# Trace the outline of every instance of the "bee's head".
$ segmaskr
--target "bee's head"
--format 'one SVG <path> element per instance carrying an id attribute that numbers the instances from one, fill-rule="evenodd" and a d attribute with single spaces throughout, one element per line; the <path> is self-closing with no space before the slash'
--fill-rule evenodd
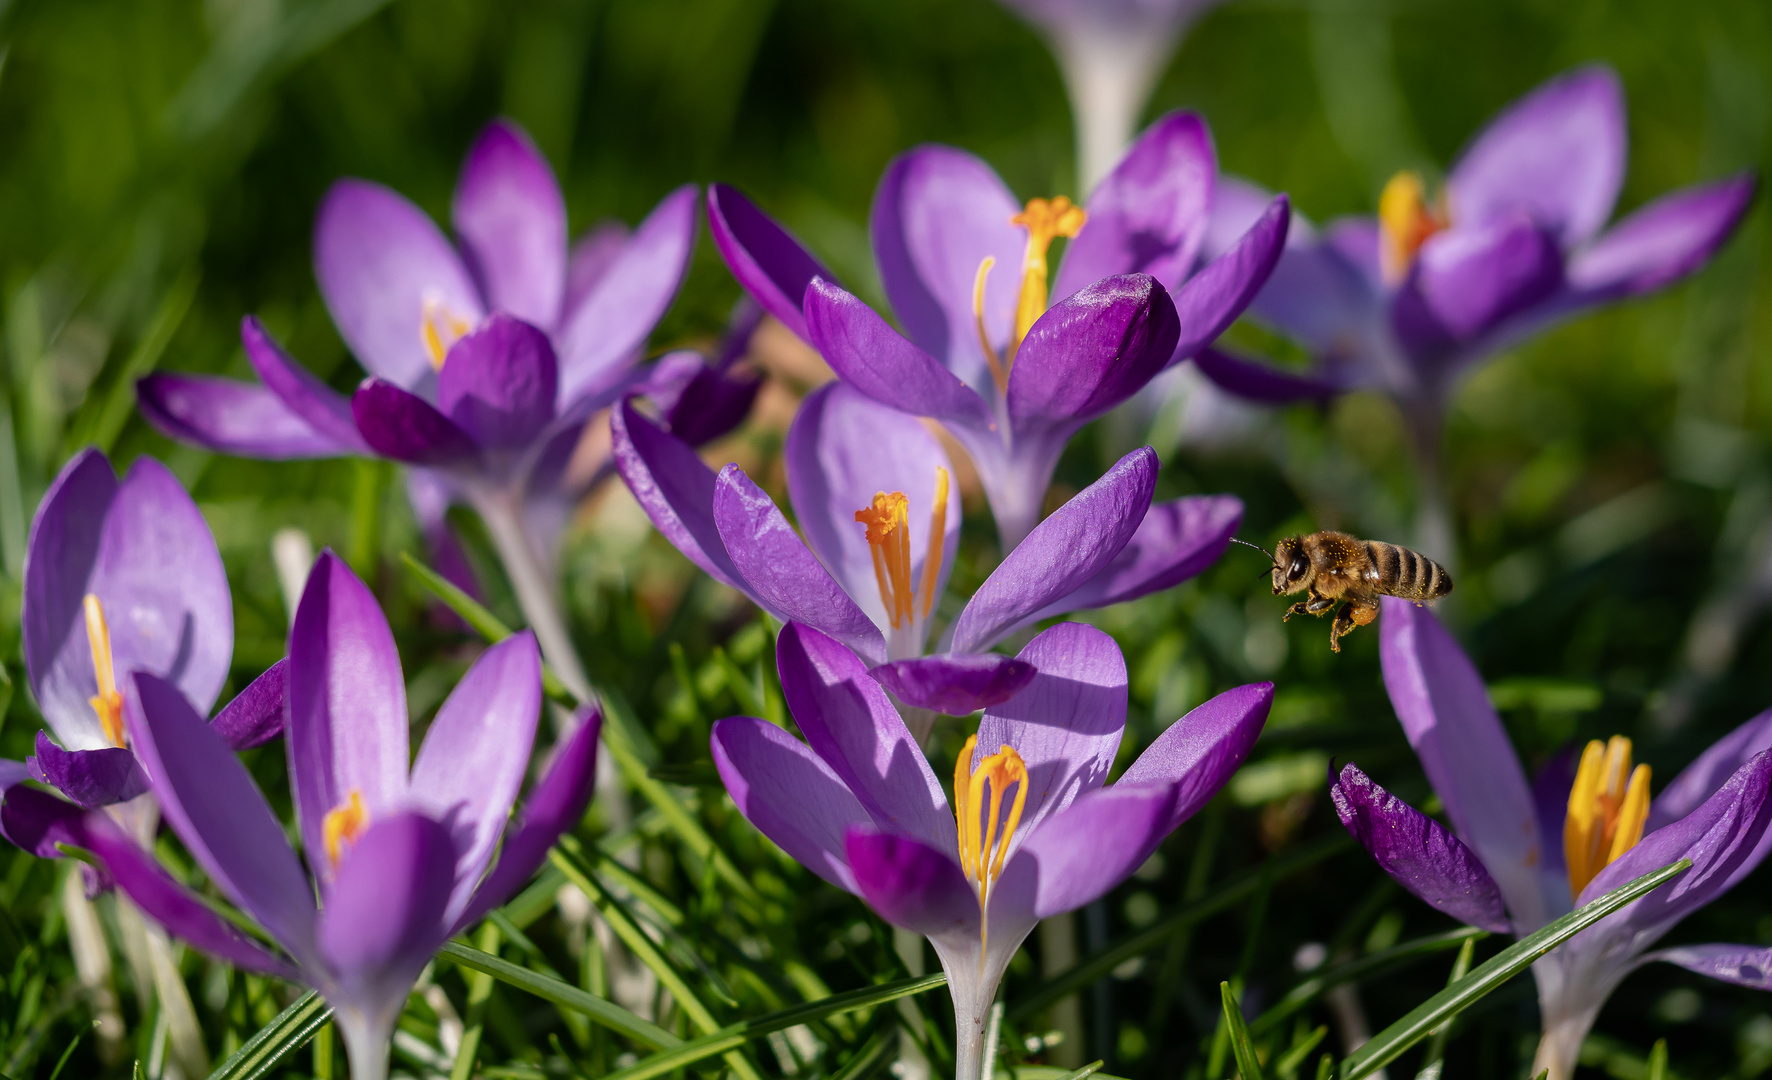
<path id="1" fill-rule="evenodd" d="M 1273 554 L 1274 560 L 1272 575 L 1273 593 L 1277 595 L 1294 592 L 1303 586 L 1310 572 L 1310 560 L 1303 547 L 1302 538 L 1294 536 L 1283 540 L 1277 544 Z"/>

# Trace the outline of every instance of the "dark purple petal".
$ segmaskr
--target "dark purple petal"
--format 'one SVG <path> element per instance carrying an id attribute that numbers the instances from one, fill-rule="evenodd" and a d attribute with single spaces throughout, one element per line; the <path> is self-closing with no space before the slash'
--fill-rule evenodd
<path id="1" fill-rule="evenodd" d="M 742 592 L 748 588 L 728 555 L 714 520 L 715 474 L 688 445 L 662 429 L 638 411 L 629 400 L 621 403 L 610 416 L 615 467 L 656 528 L 688 559 L 717 580 Z"/>
<path id="2" fill-rule="evenodd" d="M 1343 389 L 1335 381 L 1315 375 L 1292 372 L 1254 361 L 1214 348 L 1205 348 L 1193 356 L 1196 367 L 1214 384 L 1237 397 L 1262 404 L 1281 405 L 1299 401 L 1326 401 Z"/>
<path id="3" fill-rule="evenodd" d="M 1228 548 L 1230 537 L 1242 522 L 1243 504 L 1233 495 L 1187 497 L 1152 505 L 1129 541 L 1114 559 L 1087 582 L 1042 610 L 1038 617 L 1043 619 L 1073 611 L 1112 605 L 1176 586 L 1205 570 Z"/>
<path id="4" fill-rule="evenodd" d="M 1453 168 L 1446 184 L 1455 226 L 1478 225 L 1517 213 L 1526 212 L 1564 247 L 1572 247 L 1596 233 L 1610 215 L 1624 176 L 1626 148 L 1625 105 L 1617 76 L 1607 67 L 1580 68 L 1551 80 L 1509 106 L 1476 137 Z"/>
<path id="5" fill-rule="evenodd" d="M 546 335 L 533 325 L 497 312 L 478 329 L 453 344 L 438 375 L 437 406 L 473 441 L 483 447 L 502 449 L 523 447 L 532 442 L 554 417 L 558 372 L 553 350 Z"/>
<path id="6" fill-rule="evenodd" d="M 566 275 L 567 245 L 567 214 L 560 191 L 549 164 L 523 130 L 508 120 L 495 120 L 481 133 L 468 153 L 454 196 L 451 216 L 466 260 L 489 307 L 551 329 L 559 318 Z"/>
<path id="7" fill-rule="evenodd" d="M 291 627 L 288 654 L 289 718 L 286 733 L 291 788 L 300 821 L 303 843 L 316 876 L 328 882 L 334 870 L 327 857 L 323 823 L 326 814 L 360 794 L 372 823 L 408 805 L 409 725 L 404 684 L 398 653 L 384 614 L 368 589 L 330 549 L 322 551 L 312 568 Z"/>
<path id="8" fill-rule="evenodd" d="M 883 918 L 891 924 L 929 936 L 978 933 L 980 912 L 976 895 L 951 855 L 915 838 L 851 826 L 846 835 L 845 850 L 858 893 Z"/>
<path id="9" fill-rule="evenodd" d="M 86 810 L 72 803 L 24 784 L 9 785 L 0 801 L 0 832 L 16 846 L 41 858 L 56 858 L 62 855 L 56 844 L 84 847 L 87 839 L 85 827 Z"/>
<path id="10" fill-rule="evenodd" d="M 423 332 L 427 306 L 472 327 L 486 314 L 476 286 L 448 240 L 425 213 L 388 187 L 359 180 L 344 180 L 332 185 L 317 214 L 314 241 L 315 270 L 323 298 L 346 344 L 368 371 L 405 388 L 414 388 L 432 377 L 432 367 Z"/>
<path id="11" fill-rule="evenodd" d="M 1099 280 L 1052 306 L 1033 325 L 1016 353 L 1008 382 L 1008 411 L 1016 427 L 1034 421 L 1084 420 L 1097 416 L 1130 397 L 1162 370 L 1175 350 L 1179 329 L 1173 302 L 1155 278 L 1141 273 Z"/>
<path id="12" fill-rule="evenodd" d="M 57 789 L 79 806 L 90 809 L 127 801 L 149 791 L 149 782 L 130 750 L 112 747 L 92 750 L 68 751 L 56 746 L 44 731 L 38 730 L 35 742 L 35 756 L 31 761 L 33 778 Z"/>
<path id="13" fill-rule="evenodd" d="M 1071 594 L 1108 566 L 1127 544 L 1148 512 L 1158 469 L 1156 453 L 1146 446 L 1125 456 L 1097 481 L 1037 525 L 978 589 L 952 625 L 952 649 L 959 652 L 982 652 L 1012 630 L 1036 618 L 1046 606 Z"/>
<path id="14" fill-rule="evenodd" d="M 1551 296 L 1562 284 L 1562 260 L 1552 236 L 1522 214 L 1470 228 L 1459 228 L 1433 235 L 1419 250 L 1415 272 L 1395 300 L 1398 331 L 1413 339 L 1427 339 L 1436 328 L 1454 342 L 1467 342 L 1509 317 Z"/>
<path id="15" fill-rule="evenodd" d="M 1571 744 L 1554 753 L 1532 778 L 1532 797 L 1540 828 L 1540 848 L 1543 858 L 1539 868 L 1540 874 L 1559 883 L 1568 881 L 1564 845 L 1564 833 L 1569 799 L 1577 773 L 1580 744 Z M 1658 827 L 1652 807 L 1650 820 L 1646 828 L 1649 832 Z"/>
<path id="16" fill-rule="evenodd" d="M 870 398 L 904 412 L 981 427 L 994 427 L 981 397 L 933 357 L 892 329 L 882 318 L 862 301 L 825 279 L 815 279 L 805 292 L 805 323 L 808 339 L 839 376 Z"/>
<path id="17" fill-rule="evenodd" d="M 1734 944 L 1703 944 L 1671 948 L 1650 954 L 1644 959 L 1669 962 L 1714 979 L 1759 990 L 1772 990 L 1772 948 Z"/>
<path id="18" fill-rule="evenodd" d="M 955 823 L 940 782 L 883 689 L 870 676 L 862 661 L 838 642 L 808 627 L 789 623 L 777 641 L 777 662 L 786 705 L 813 750 L 826 761 L 880 827 L 906 833 L 948 850 L 955 841 Z"/>
<path id="19" fill-rule="evenodd" d="M 1330 788 L 1331 799 L 1345 828 L 1365 847 L 1382 869 L 1425 903 L 1458 920 L 1500 934 L 1511 929 L 1500 888 L 1473 851 L 1444 827 L 1379 786 L 1352 764 L 1347 764 Z"/>
<path id="20" fill-rule="evenodd" d="M 876 664 L 885 660 L 885 642 L 880 630 L 803 543 L 770 497 L 734 464 L 727 465 L 719 475 L 714 496 L 714 518 L 722 540 L 736 570 L 762 607 L 786 621 L 799 621 L 830 635 Z"/>
<path id="21" fill-rule="evenodd" d="M 318 431 L 264 387 L 231 379 L 156 372 L 137 381 L 137 406 L 150 424 L 170 438 L 221 453 L 271 460 L 286 460 L 333 457 L 354 453 L 361 440 L 354 432 L 350 443 L 343 443 Z"/>
<path id="22" fill-rule="evenodd" d="M 1173 723 L 1148 746 L 1114 784 L 1115 788 L 1130 786 L 1175 785 L 1176 796 L 1168 826 L 1173 829 L 1206 805 L 1243 763 L 1266 722 L 1273 699 L 1273 683 L 1260 683 L 1241 686 L 1215 696 Z"/>
<path id="23" fill-rule="evenodd" d="M 993 653 L 973 654 L 945 653 L 887 663 L 870 669 L 873 677 L 905 704 L 953 716 L 963 716 L 1007 701 L 1034 680 L 1036 668 L 1021 660 Z"/>
<path id="24" fill-rule="evenodd" d="M 248 359 L 264 386 L 277 396 L 289 410 L 299 416 L 316 432 L 354 453 L 367 453 L 367 448 L 356 428 L 349 401 L 345 396 L 333 390 L 296 361 L 274 340 L 254 315 L 242 318 L 241 340 Z"/>
<path id="25" fill-rule="evenodd" d="M 1162 788 L 1122 788 L 1118 786 L 1086 792 L 1025 837 L 1005 869 L 1002 894 L 992 898 L 991 917 L 1018 909 L 1016 890 L 1031 901 L 1031 914 L 1038 919 L 1074 910 L 1106 894 L 1140 867 L 1168 834 L 1173 792 Z M 1031 897 L 1012 888 L 1030 862 L 1035 869 Z"/>
<path id="26" fill-rule="evenodd" d="M 1227 251 L 1216 257 L 1172 294 L 1179 325 L 1179 338 L 1170 363 L 1188 359 L 1218 338 L 1252 303 L 1274 271 L 1285 248 L 1291 214 L 1287 195 L 1276 196 L 1255 223 Z"/>
<path id="27" fill-rule="evenodd" d="M 606 275 L 628 241 L 630 230 L 623 222 L 611 218 L 599 222 L 572 244 L 567 269 L 565 292 L 559 326 L 570 322 L 577 308 Z"/>
<path id="28" fill-rule="evenodd" d="M 1754 175 L 1744 173 L 1720 182 L 1684 189 L 1665 196 L 1632 214 L 1573 257 L 1568 268 L 1569 286 L 1582 293 L 1604 298 L 1637 295 L 1657 289 L 1699 269 L 1734 232 L 1751 203 L 1757 186 Z"/>
<path id="29" fill-rule="evenodd" d="M 813 278 L 835 279 L 802 244 L 736 189 L 717 183 L 709 186 L 707 197 L 709 227 L 717 249 L 738 282 L 770 314 L 802 338 L 808 338 L 806 322 L 802 314 L 802 298 Z"/>
<path id="30" fill-rule="evenodd" d="M 238 695 L 222 708 L 210 724 L 231 751 L 240 751 L 260 745 L 283 733 L 287 717 L 287 657 L 279 660 L 251 683 Z"/>
<path id="31" fill-rule="evenodd" d="M 1158 279 L 1166 289 L 1175 290 L 1192 267 L 1205 236 L 1218 164 L 1206 122 L 1192 112 L 1171 112 L 1147 128 L 1112 172 L 1097 185 L 1087 201 L 1088 222 L 1068 247 L 1051 294 L 1062 299 L 1097 280 L 1125 273 L 1146 273 Z"/>
<path id="32" fill-rule="evenodd" d="M 392 1006 L 396 1009 L 429 959 L 446 939 L 445 911 L 457 858 L 447 828 L 419 813 L 404 812 L 376 821 L 344 857 L 318 924 L 318 947 L 349 1005 L 367 1013 Z"/>
<path id="33" fill-rule="evenodd" d="M 354 417 L 366 443 L 377 453 L 405 463 L 437 467 L 464 463 L 478 457 L 479 447 L 473 438 L 452 420 L 422 398 L 382 379 L 371 377 L 361 383 L 352 400 Z"/>
<path id="34" fill-rule="evenodd" d="M 729 794 L 748 821 L 790 856 L 823 879 L 852 893 L 858 890 L 846 860 L 844 837 L 849 828 L 871 824 L 872 818 L 831 767 L 803 743 L 772 723 L 749 717 L 733 717 L 718 721 L 713 727 L 711 744 L 713 759 Z"/>
<path id="35" fill-rule="evenodd" d="M 733 431 L 746 419 L 763 383 L 763 375 L 736 373 L 709 363 L 698 353 L 687 349 L 662 356 L 646 374 L 643 394 L 659 411 L 669 431 L 691 446 L 702 446 Z"/>

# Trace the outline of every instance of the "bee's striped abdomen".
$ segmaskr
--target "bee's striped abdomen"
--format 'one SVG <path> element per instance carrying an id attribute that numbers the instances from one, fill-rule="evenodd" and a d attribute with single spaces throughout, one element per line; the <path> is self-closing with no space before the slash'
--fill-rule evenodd
<path id="1" fill-rule="evenodd" d="M 1377 583 L 1381 592 L 1409 600 L 1424 601 L 1436 599 L 1450 592 L 1453 586 L 1450 576 L 1440 565 L 1410 549 L 1377 541 L 1366 541 L 1367 555 L 1377 574 Z"/>

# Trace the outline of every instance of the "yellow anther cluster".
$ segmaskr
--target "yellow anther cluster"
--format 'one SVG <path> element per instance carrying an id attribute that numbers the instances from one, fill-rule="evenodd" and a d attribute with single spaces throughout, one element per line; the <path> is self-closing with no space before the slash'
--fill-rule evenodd
<path id="1" fill-rule="evenodd" d="M 903 491 L 877 493 L 869 505 L 855 512 L 854 520 L 865 525 L 880 594 L 894 629 L 910 625 L 918 617 L 927 618 L 933 606 L 935 586 L 944 555 L 945 522 L 949 493 L 949 478 L 946 469 L 938 467 L 936 471 L 936 489 L 921 583 L 921 610 L 919 615 L 917 605 L 918 588 L 912 579 L 911 544 L 908 519 L 908 498 Z"/>
<path id="2" fill-rule="evenodd" d="M 1449 227 L 1449 215 L 1442 198 L 1438 205 L 1429 204 L 1421 177 L 1414 172 L 1402 171 L 1388 181 L 1380 197 L 1378 215 L 1380 226 L 1380 268 L 1385 281 L 1394 285 L 1406 278 L 1420 247 L 1434 234 Z"/>
<path id="3" fill-rule="evenodd" d="M 957 821 L 958 851 L 962 868 L 979 895 L 981 907 L 988 901 L 990 888 L 1001 873 L 1008 850 L 1023 813 L 1027 797 L 1028 775 L 1024 762 L 1013 748 L 1004 744 L 998 752 L 985 758 L 975 770 L 970 767 L 978 739 L 975 735 L 968 738 L 956 761 L 954 783 L 954 807 Z M 1003 815 L 1003 803 L 1011 786 L 1016 790 L 1007 815 Z M 985 803 L 987 785 L 989 790 L 988 812 Z"/>
<path id="4" fill-rule="evenodd" d="M 473 328 L 467 321 L 458 316 L 439 300 L 433 297 L 425 297 L 421 319 L 421 335 L 424 346 L 434 368 L 440 370 L 444 364 L 449 348 Z"/>
<path id="5" fill-rule="evenodd" d="M 346 801 L 325 814 L 322 825 L 325 849 L 331 869 L 336 870 L 343 854 L 345 844 L 354 844 L 367 829 L 369 824 L 368 811 L 359 790 L 352 788 Z"/>
<path id="6" fill-rule="evenodd" d="M 1009 223 L 1026 228 L 1028 236 L 1013 334 L 1004 355 L 999 356 L 991 344 L 985 329 L 983 307 L 985 282 L 995 263 L 994 257 L 987 256 L 976 271 L 974 286 L 974 310 L 977 332 L 988 363 L 1000 391 L 1006 391 L 1008 372 L 1020 344 L 1034 324 L 1047 309 L 1049 272 L 1048 251 L 1053 241 L 1059 237 L 1074 238 L 1087 222 L 1087 212 L 1065 196 L 1049 199 L 1033 198 Z"/>
<path id="7" fill-rule="evenodd" d="M 1627 852 L 1641 839 L 1649 809 L 1651 769 L 1646 763 L 1631 767 L 1632 746 L 1630 740 L 1616 735 L 1607 742 L 1593 740 L 1585 747 L 1569 799 L 1564 835 L 1565 859 L 1572 894 L 1577 895 L 1603 868 Z"/>
<path id="8" fill-rule="evenodd" d="M 116 685 L 110 636 L 100 600 L 95 594 L 87 593 L 83 599 L 85 624 L 93 661 L 97 692 L 90 700 L 107 739 L 114 747 L 124 747 L 125 741 L 122 714 L 123 699 Z"/>

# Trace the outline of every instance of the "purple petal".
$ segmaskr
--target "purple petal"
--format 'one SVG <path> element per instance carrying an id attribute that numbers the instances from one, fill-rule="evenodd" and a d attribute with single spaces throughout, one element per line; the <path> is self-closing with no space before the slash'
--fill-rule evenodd
<path id="1" fill-rule="evenodd" d="M 508 120 L 495 120 L 481 133 L 468 153 L 453 199 L 452 220 L 468 263 L 489 306 L 545 328 L 557 325 L 566 277 L 567 241 L 566 209 L 551 167 L 524 131 Z"/>
<path id="2" fill-rule="evenodd" d="M 1166 366 L 1175 349 L 1179 328 L 1173 303 L 1157 279 L 1141 273 L 1099 280 L 1049 308 L 1034 324 L 1018 350 L 1008 380 L 1008 412 L 1017 427 L 1030 422 L 1084 420 L 1097 416 L 1130 397 Z"/>
<path id="3" fill-rule="evenodd" d="M 1219 558 L 1242 520 L 1243 504 L 1233 495 L 1187 497 L 1152 505 L 1125 547 L 1101 570 L 1074 591 L 1054 601 L 1037 616 L 1042 619 L 1077 610 L 1109 606 L 1173 587 L 1199 574 Z"/>
<path id="4" fill-rule="evenodd" d="M 521 807 L 516 822 L 506 829 L 497 861 L 451 929 L 451 935 L 478 920 L 509 897 L 535 873 L 560 835 L 576 826 L 583 817 L 593 795 L 599 735 L 603 716 L 594 705 L 579 708 L 570 734 L 556 746 L 546 770 Z"/>
<path id="5" fill-rule="evenodd" d="M 832 636 L 876 664 L 885 660 L 885 641 L 878 627 L 844 590 L 799 538 L 770 497 L 734 464 L 728 464 L 719 475 L 714 496 L 714 518 L 722 540 L 736 570 L 761 605 L 784 620 L 802 622 Z"/>
<path id="6" fill-rule="evenodd" d="M 454 887 L 449 906 L 452 920 L 466 905 L 492 857 L 526 773 L 542 699 L 540 655 L 532 633 L 523 630 L 486 650 L 452 691 L 432 721 L 413 765 L 410 780 L 411 806 L 445 824 L 458 855 Z"/>
<path id="7" fill-rule="evenodd" d="M 1532 797 L 1540 828 L 1540 850 L 1543 856 L 1538 872 L 1555 883 L 1546 885 L 1551 891 L 1562 891 L 1567 878 L 1564 844 L 1564 834 L 1569 798 L 1577 773 L 1580 745 L 1571 743 L 1552 755 L 1532 778 Z M 1657 829 L 1652 805 L 1648 830 Z"/>
<path id="8" fill-rule="evenodd" d="M 1179 338 L 1170 363 L 1191 357 L 1218 338 L 1252 303 L 1274 271 L 1285 248 L 1290 221 L 1290 205 L 1287 195 L 1278 195 L 1236 243 L 1205 266 L 1172 294 L 1179 324 Z"/>
<path id="9" fill-rule="evenodd" d="M 729 794 L 748 821 L 791 857 L 828 882 L 851 893 L 859 891 L 845 859 L 844 836 L 849 828 L 871 824 L 871 817 L 831 767 L 803 743 L 775 725 L 750 717 L 733 717 L 718 721 L 713 727 L 711 744 L 714 761 Z"/>
<path id="10" fill-rule="evenodd" d="M 559 408 L 608 386 L 621 369 L 638 357 L 654 327 L 671 304 L 687 272 L 698 228 L 696 185 L 684 185 L 665 197 L 635 230 L 606 272 L 561 326 Z"/>
<path id="11" fill-rule="evenodd" d="M 1383 870 L 1424 902 L 1459 921 L 1498 933 L 1508 932 L 1510 925 L 1500 889 L 1475 853 L 1444 827 L 1380 787 L 1352 764 L 1347 764 L 1329 791 L 1344 828 L 1366 848 Z"/>
<path id="12" fill-rule="evenodd" d="M 79 806 L 90 809 L 127 801 L 149 791 L 149 782 L 130 750 L 116 747 L 81 751 L 67 751 L 55 745 L 42 730 L 38 730 L 35 742 L 35 756 L 31 761 L 33 778 L 54 787 Z"/>
<path id="13" fill-rule="evenodd" d="M 1193 356 L 1196 367 L 1214 384 L 1237 397 L 1262 404 L 1281 405 L 1299 401 L 1326 401 L 1343 389 L 1331 379 L 1280 369 L 1213 348 L 1205 348 Z"/>
<path id="14" fill-rule="evenodd" d="M 952 649 L 958 652 L 982 652 L 1014 629 L 1037 618 L 1042 609 L 1073 592 L 1107 567 L 1128 543 L 1148 511 L 1158 469 L 1155 452 L 1146 446 L 1125 456 L 1097 481 L 1038 524 L 983 583 L 956 619 L 952 631 Z"/>
<path id="15" fill-rule="evenodd" d="M 610 219 L 599 222 L 572 244 L 567 267 L 566 284 L 560 326 L 570 321 L 577 308 L 606 275 L 628 241 L 630 230 L 622 221 Z"/>
<path id="16" fill-rule="evenodd" d="M 353 411 L 357 425 L 366 442 L 376 453 L 405 463 L 438 467 L 459 464 L 479 457 L 479 447 L 473 438 L 452 420 L 422 398 L 382 379 L 369 377 L 361 384 L 352 399 Z"/>
<path id="17" fill-rule="evenodd" d="M 681 350 L 664 355 L 646 371 L 641 394 L 656 407 L 667 429 L 690 446 L 702 446 L 735 430 L 746 419 L 763 383 L 763 375 L 740 372 L 710 362 L 694 350 Z"/>
<path id="18" fill-rule="evenodd" d="M 1699 269 L 1735 231 L 1752 200 L 1757 186 L 1752 174 L 1741 174 L 1731 179 L 1675 191 L 1632 214 L 1572 258 L 1568 271 L 1569 285 L 1580 292 L 1603 298 L 1637 295 L 1655 290 Z"/>
<path id="19" fill-rule="evenodd" d="M 326 813 L 348 803 L 353 793 L 360 794 L 373 823 L 407 805 L 408 713 L 399 656 L 385 616 L 367 588 L 331 550 L 323 550 L 312 568 L 292 624 L 288 654 L 289 718 L 286 733 L 291 787 L 310 864 L 322 880 L 330 880 L 333 869 L 327 857 L 323 823 Z"/>
<path id="20" fill-rule="evenodd" d="M 8 789 L 16 785 L 35 778 L 30 767 L 26 763 L 7 759 L 0 759 L 0 797 Z"/>
<path id="21" fill-rule="evenodd" d="M 1733 944 L 1704 944 L 1672 948 L 1649 954 L 1645 959 L 1669 962 L 1714 979 L 1760 990 L 1772 989 L 1772 948 Z"/>
<path id="22" fill-rule="evenodd" d="M 898 156 L 883 174 L 870 211 L 870 233 L 885 292 L 911 339 L 967 384 L 980 389 L 988 384 L 989 377 L 972 304 L 976 274 L 986 256 L 996 260 L 986 282 L 984 305 L 986 331 L 995 350 L 1002 351 L 1014 324 L 1026 239 L 1025 231 L 1009 223 L 1023 208 L 991 168 L 975 156 L 950 147 L 927 144 Z"/>
<path id="23" fill-rule="evenodd" d="M 225 894 L 257 920 L 300 959 L 310 956 L 316 916 L 312 889 L 280 825 L 247 770 L 171 683 L 137 672 L 125 700 L 124 716 L 130 740 L 152 782 L 161 810 L 190 853 Z"/>
<path id="24" fill-rule="evenodd" d="M 375 822 L 344 858 L 321 915 L 318 931 L 319 949 L 348 1003 L 367 1013 L 391 1007 L 395 1012 L 426 963 L 447 938 L 444 916 L 457 856 L 446 827 L 420 814 L 405 812 Z"/>
<path id="25" fill-rule="evenodd" d="M 279 660 L 251 683 L 238 695 L 222 708 L 211 723 L 211 727 L 230 749 L 236 752 L 258 746 L 281 734 L 287 718 L 287 657 Z"/>
<path id="26" fill-rule="evenodd" d="M 886 663 L 871 669 L 870 674 L 901 701 L 908 705 L 959 717 L 1002 703 L 1017 694 L 1033 680 L 1036 670 L 1031 664 L 995 653 L 972 654 L 946 653 Z"/>
<path id="27" fill-rule="evenodd" d="M 845 850 L 858 894 L 890 924 L 930 936 L 960 934 L 976 936 L 979 930 L 979 905 L 974 891 L 951 856 L 915 838 L 851 826 L 846 835 Z"/>
<path id="28" fill-rule="evenodd" d="M 137 380 L 137 404 L 144 417 L 158 430 L 170 438 L 221 453 L 270 460 L 286 460 L 333 457 L 354 453 L 362 439 L 354 434 L 350 443 L 343 443 L 316 430 L 266 388 L 230 379 L 156 372 Z"/>
<path id="29" fill-rule="evenodd" d="M 26 785 L 13 784 L 8 786 L 0 803 L 0 832 L 17 847 L 41 858 L 56 858 L 62 855 L 56 844 L 85 847 L 87 812 L 77 805 Z"/>
<path id="30" fill-rule="evenodd" d="M 714 520 L 715 474 L 686 443 L 660 428 L 635 409 L 631 401 L 623 401 L 611 414 L 611 431 L 616 469 L 644 511 L 667 540 L 706 573 L 722 583 L 749 594 L 743 579 L 728 555 Z M 752 600 L 762 606 L 764 602 L 753 595 Z"/>
<path id="31" fill-rule="evenodd" d="M 546 335 L 536 327 L 499 312 L 452 346 L 438 375 L 437 405 L 475 444 L 496 449 L 527 447 L 554 417 L 558 370 L 553 350 Z"/>
<path id="32" fill-rule="evenodd" d="M 1399 331 L 1413 338 L 1427 337 L 1432 331 L 1414 328 L 1416 321 L 1441 330 L 1454 342 L 1465 342 L 1553 294 L 1562 282 L 1562 259 L 1552 236 L 1523 215 L 1494 220 L 1479 227 L 1455 229 L 1433 235 L 1420 249 L 1415 273 L 1395 301 Z"/>
<path id="33" fill-rule="evenodd" d="M 315 229 L 315 269 L 322 295 L 344 340 L 364 367 L 377 376 L 411 389 L 432 377 L 431 360 L 424 343 L 423 328 L 427 303 L 472 327 L 486 314 L 476 286 L 448 240 L 425 213 L 391 189 L 361 180 L 344 180 L 334 184 L 319 209 Z"/>
<path id="34" fill-rule="evenodd" d="M 770 314 L 802 338 L 808 338 L 806 322 L 802 314 L 802 298 L 814 278 L 835 279 L 802 244 L 736 189 L 718 183 L 710 185 L 707 194 L 708 223 L 717 249 L 740 285 Z"/>
<path id="35" fill-rule="evenodd" d="M 979 395 L 933 357 L 892 329 L 882 318 L 862 301 L 821 277 L 806 288 L 804 318 L 807 338 L 839 376 L 871 399 L 905 412 L 982 427 L 995 427 Z"/>
<path id="36" fill-rule="evenodd" d="M 1772 747 L 1772 710 L 1768 710 L 1742 724 L 1706 749 L 1653 799 L 1646 830 L 1653 831 L 1687 816 L 1713 795 L 1744 764 L 1760 752 Z"/>
<path id="37" fill-rule="evenodd" d="M 1175 785 L 1177 793 L 1169 824 L 1171 830 L 1205 806 L 1242 765 L 1266 722 L 1273 698 L 1273 683 L 1258 683 L 1238 687 L 1215 696 L 1171 724 L 1140 755 L 1116 782 L 1114 787 L 1161 785 Z"/>
<path id="38" fill-rule="evenodd" d="M 783 451 L 792 506 L 807 543 L 871 620 L 884 630 L 892 621 L 880 592 L 865 526 L 854 519 L 855 511 L 868 507 L 877 492 L 903 492 L 907 497 L 912 556 L 911 581 L 915 583 L 918 612 L 928 600 L 922 586 L 938 468 L 953 476 L 953 466 L 939 442 L 917 418 L 876 403 L 842 382 L 832 382 L 810 393 L 794 416 Z M 944 509 L 944 531 L 931 611 L 943 592 L 958 549 L 962 512 L 957 484 L 949 483 Z"/>
<path id="39" fill-rule="evenodd" d="M 947 849 L 956 842 L 954 818 L 941 785 L 895 708 L 859 658 L 839 643 L 811 628 L 790 623 L 777 641 L 777 661 L 786 705 L 813 750 L 828 764 L 881 828 L 890 828 Z"/>
<path id="40" fill-rule="evenodd" d="M 1451 211 L 1456 225 L 1481 224 L 1519 212 L 1527 213 L 1567 248 L 1593 236 L 1609 217 L 1623 179 L 1626 153 L 1625 106 L 1617 76 L 1605 67 L 1580 68 L 1551 80 L 1509 106 L 1474 139 L 1452 170 L 1447 183 Z"/>
<path id="41" fill-rule="evenodd" d="M 1140 867 L 1168 834 L 1173 792 L 1162 788 L 1124 788 L 1118 786 L 1086 792 L 1026 836 L 1006 867 L 1001 895 L 992 898 L 993 925 L 1000 911 L 1010 913 L 1031 901 L 1030 914 L 1039 919 L 1077 909 L 1106 894 Z M 1011 889 L 1030 864 L 1036 869 L 1030 888 Z"/>
<path id="42" fill-rule="evenodd" d="M 1192 267 L 1204 238 L 1213 199 L 1217 162 L 1209 129 L 1197 113 L 1171 112 L 1146 129 L 1114 169 L 1092 192 L 1087 203 L 1088 222 L 1068 247 L 1051 295 L 1064 298 L 1096 280 L 1125 273 L 1146 273 L 1158 279 L 1166 289 L 1174 290 Z"/>
<path id="43" fill-rule="evenodd" d="M 1401 724 L 1460 839 L 1471 847 L 1496 881 L 1518 925 L 1534 927 L 1544 924 L 1550 906 L 1536 872 L 1544 857 L 1539 844 L 1540 831 L 1525 775 L 1473 664 L 1431 613 L 1406 601 L 1387 597 L 1382 601 L 1381 660 L 1386 687 Z"/>
<path id="44" fill-rule="evenodd" d="M 288 410 L 300 417 L 316 432 L 354 453 L 368 453 L 356 427 L 348 398 L 332 389 L 297 362 L 270 336 L 255 316 L 245 316 L 241 325 L 241 340 L 248 359 L 264 386 L 277 396 Z"/>

